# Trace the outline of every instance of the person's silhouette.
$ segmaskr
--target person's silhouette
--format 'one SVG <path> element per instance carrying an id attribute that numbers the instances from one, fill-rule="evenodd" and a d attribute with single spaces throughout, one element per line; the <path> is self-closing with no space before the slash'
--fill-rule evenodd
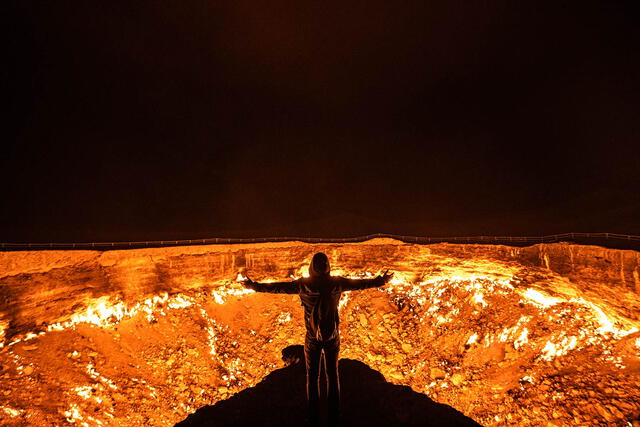
<path id="1" fill-rule="evenodd" d="M 252 281 L 248 276 L 243 282 L 244 286 L 258 292 L 299 294 L 303 306 L 306 331 L 304 350 L 305 354 L 307 384 L 306 388 L 310 423 L 316 425 L 319 421 L 319 392 L 320 364 L 323 355 L 328 388 L 327 399 L 330 425 L 338 422 L 340 407 L 340 388 L 338 370 L 338 359 L 340 346 L 338 304 L 343 291 L 359 290 L 381 286 L 387 283 L 394 274 L 389 272 L 371 279 L 350 279 L 330 275 L 330 267 L 328 257 L 321 252 L 314 255 L 310 264 L 308 278 L 301 278 L 293 281 L 264 284 Z"/>

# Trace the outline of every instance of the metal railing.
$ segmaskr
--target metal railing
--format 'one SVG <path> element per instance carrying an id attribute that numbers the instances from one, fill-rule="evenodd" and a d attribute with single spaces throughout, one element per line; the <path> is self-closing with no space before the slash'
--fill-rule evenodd
<path id="1" fill-rule="evenodd" d="M 68 250 L 73 249 L 96 250 L 124 249 L 196 245 L 255 243 L 297 241 L 308 243 L 354 243 L 361 242 L 375 238 L 390 238 L 409 243 L 427 244 L 438 243 L 500 244 L 519 245 L 542 243 L 551 243 L 565 241 L 603 241 L 620 243 L 625 242 L 632 246 L 640 246 L 640 236 L 614 233 L 568 233 L 539 236 L 485 236 L 441 237 L 417 236 L 378 233 L 345 238 L 286 237 L 246 238 L 215 238 L 149 241 L 93 242 L 69 243 L 0 243 L 0 250 Z"/>

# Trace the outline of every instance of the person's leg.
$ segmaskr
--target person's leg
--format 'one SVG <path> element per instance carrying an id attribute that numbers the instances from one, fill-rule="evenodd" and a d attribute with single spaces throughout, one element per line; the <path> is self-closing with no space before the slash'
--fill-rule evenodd
<path id="1" fill-rule="evenodd" d="M 317 424 L 319 421 L 319 375 L 320 365 L 321 347 L 317 341 L 307 336 L 305 339 L 305 352 L 306 374 L 306 387 L 308 406 L 309 419 L 312 424 Z"/>
<path id="2" fill-rule="evenodd" d="M 340 407 L 340 386 L 338 368 L 338 364 L 340 344 L 339 337 L 324 346 L 325 373 L 326 372 L 328 392 L 327 393 L 327 399 L 329 420 L 330 424 L 335 424 L 339 421 Z"/>

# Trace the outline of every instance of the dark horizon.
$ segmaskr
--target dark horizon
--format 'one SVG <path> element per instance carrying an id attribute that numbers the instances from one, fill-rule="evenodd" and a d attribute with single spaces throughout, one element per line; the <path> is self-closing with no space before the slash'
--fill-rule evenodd
<path id="1" fill-rule="evenodd" d="M 0 242 L 53 242 L 167 240 L 211 237 L 341 237 L 377 233 L 441 236 L 509 235 L 536 236 L 572 232 L 607 232 L 640 235 L 640 72 L 640 29 L 634 2 L 586 2 L 574 7 L 552 3 L 513 4 L 509 2 L 434 5 L 421 2 L 393 5 L 385 2 L 347 5 L 235 2 L 231 4 L 136 2 L 58 2 L 50 4 L 22 1 L 2 4 L 10 23 L 9 60 L 2 79 L 10 107 L 0 164 L 4 186 L 0 214 Z"/>

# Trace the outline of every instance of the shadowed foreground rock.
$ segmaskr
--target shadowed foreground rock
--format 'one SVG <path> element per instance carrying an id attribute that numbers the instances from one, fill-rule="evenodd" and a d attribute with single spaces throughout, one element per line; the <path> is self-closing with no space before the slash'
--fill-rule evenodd
<path id="1" fill-rule="evenodd" d="M 382 374 L 372 369 L 362 362 L 348 359 L 340 359 L 339 366 L 341 381 L 342 403 L 342 426 L 480 426 L 475 422 L 450 406 L 437 403 L 423 394 L 415 392 L 408 386 L 399 386 L 387 382 Z M 246 389 L 229 398 L 214 405 L 201 408 L 176 425 L 181 427 L 192 426 L 304 426 L 306 411 L 304 355 L 302 346 L 297 345 L 288 347 L 283 350 L 283 358 L 290 366 L 273 371 L 254 387 Z"/>

